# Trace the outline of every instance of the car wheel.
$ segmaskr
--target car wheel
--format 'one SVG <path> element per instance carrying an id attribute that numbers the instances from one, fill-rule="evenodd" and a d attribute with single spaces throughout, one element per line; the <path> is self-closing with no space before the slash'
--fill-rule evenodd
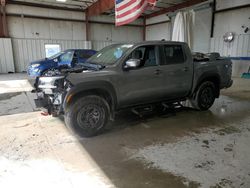
<path id="1" fill-rule="evenodd" d="M 205 82 L 203 82 L 199 87 L 195 95 L 194 99 L 192 99 L 190 100 L 193 107 L 196 109 L 203 111 L 207 110 L 212 106 L 214 102 L 216 97 L 215 98 L 216 88 L 213 82 L 207 81 Z"/>
<path id="2" fill-rule="evenodd" d="M 107 123 L 109 116 L 109 106 L 105 99 L 101 97 L 93 95 L 89 95 L 91 96 L 86 96 L 78 99 L 66 110 L 65 115 L 65 120 L 66 126 L 68 126 L 72 131 L 80 136 L 87 137 L 95 136 L 103 131 Z"/>

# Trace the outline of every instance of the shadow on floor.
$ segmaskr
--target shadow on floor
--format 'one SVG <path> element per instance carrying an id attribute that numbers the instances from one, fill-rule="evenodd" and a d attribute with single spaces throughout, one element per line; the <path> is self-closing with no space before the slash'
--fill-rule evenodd
<path id="1" fill-rule="evenodd" d="M 155 187 L 159 188 L 164 187 L 178 188 L 185 187 L 199 187 L 198 183 L 192 182 L 188 184 L 184 184 L 183 178 L 175 176 L 169 173 L 163 173 L 161 170 L 150 168 L 150 164 L 146 165 L 134 160 L 129 157 L 139 149 L 147 146 L 161 143 L 161 144 L 173 142 L 184 136 L 202 132 L 209 128 L 222 127 L 230 125 L 233 123 L 240 123 L 242 119 L 250 116 L 250 101 L 240 100 L 222 96 L 209 111 L 203 112 L 196 111 L 190 108 L 180 108 L 174 111 L 171 111 L 165 114 L 152 113 L 142 118 L 139 117 L 128 111 L 125 111 L 118 114 L 115 121 L 111 123 L 103 134 L 92 138 L 78 138 L 82 146 L 116 187 Z"/>
<path id="2" fill-rule="evenodd" d="M 11 115 L 21 113 L 31 112 L 38 111 L 38 109 L 36 109 L 34 102 L 35 94 L 34 94 L 30 92 L 13 92 L 11 93 L 4 93 L 0 94 L 0 116 L 7 115 Z"/>

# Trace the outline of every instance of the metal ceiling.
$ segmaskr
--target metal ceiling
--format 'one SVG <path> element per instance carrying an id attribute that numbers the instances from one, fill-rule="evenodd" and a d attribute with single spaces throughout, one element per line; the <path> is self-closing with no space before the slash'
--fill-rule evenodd
<path id="1" fill-rule="evenodd" d="M 144 15 L 148 15 L 150 14 L 161 10 L 167 8 L 181 3 L 186 1 L 188 0 L 157 0 L 156 6 L 154 8 L 150 9 L 150 8 L 145 11 L 144 14 Z"/>
<path id="2" fill-rule="evenodd" d="M 64 2 L 58 2 L 61 0 L 8 0 L 8 3 L 12 4 L 27 5 L 40 7 L 47 8 L 52 8 L 57 9 L 55 8 L 68 9 L 82 11 L 89 7 L 98 0 L 67 0 Z M 185 2 L 189 4 L 189 2 L 199 2 L 206 1 L 204 0 L 157 0 L 156 6 L 151 8 L 149 8 L 144 12 L 142 16 L 151 16 L 151 14 L 157 14 L 157 12 L 160 12 L 170 8 L 175 7 L 184 3 L 185 5 Z M 103 14 L 114 15 L 114 9 L 107 11 Z"/>
<path id="3" fill-rule="evenodd" d="M 159 11 L 165 9 L 179 4 L 185 2 L 190 1 L 188 0 L 157 0 L 156 6 L 152 8 L 148 8 L 142 15 L 142 16 L 146 16 Z M 114 13 L 114 9 L 110 10 L 104 13 L 108 14 L 113 15 L 116 13 Z"/>
<path id="4" fill-rule="evenodd" d="M 9 0 L 8 3 L 13 4 L 28 4 L 32 5 L 33 3 L 34 7 L 36 4 L 38 7 L 41 6 L 45 7 L 46 6 L 50 7 L 51 6 L 59 7 L 64 8 L 75 9 L 79 9 L 83 10 L 87 8 L 93 4 L 93 3 L 97 1 L 98 0 L 66 0 L 65 2 L 61 1 L 53 0 Z"/>

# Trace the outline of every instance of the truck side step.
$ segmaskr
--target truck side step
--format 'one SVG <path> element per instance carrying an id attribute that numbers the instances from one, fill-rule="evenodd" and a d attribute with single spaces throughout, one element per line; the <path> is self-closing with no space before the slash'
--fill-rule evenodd
<path id="1" fill-rule="evenodd" d="M 176 109 L 178 109 L 183 108 L 183 104 L 182 106 L 181 102 L 169 103 L 161 102 L 163 103 L 149 105 L 145 106 L 141 106 L 137 107 L 131 109 L 132 112 L 142 118 L 144 115 L 151 114 L 153 112 L 157 112 L 157 114 L 166 116 L 167 114 L 167 118 L 169 116 L 175 115 Z"/>
<path id="2" fill-rule="evenodd" d="M 164 108 L 164 110 L 171 109 L 181 108 L 184 106 L 180 103 L 182 102 L 169 103 L 165 103 L 163 102 L 161 103 Z"/>
<path id="3" fill-rule="evenodd" d="M 144 106 L 133 108 L 131 110 L 133 113 L 141 117 L 142 117 L 147 114 L 153 111 L 153 106 L 151 105 L 147 105 L 149 106 Z"/>

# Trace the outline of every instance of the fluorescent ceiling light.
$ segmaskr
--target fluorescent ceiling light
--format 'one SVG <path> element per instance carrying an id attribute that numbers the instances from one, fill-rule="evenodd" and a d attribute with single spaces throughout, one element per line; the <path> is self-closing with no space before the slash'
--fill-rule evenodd
<path id="1" fill-rule="evenodd" d="M 57 0 L 55 1 L 62 2 L 66 2 L 68 0 Z"/>

